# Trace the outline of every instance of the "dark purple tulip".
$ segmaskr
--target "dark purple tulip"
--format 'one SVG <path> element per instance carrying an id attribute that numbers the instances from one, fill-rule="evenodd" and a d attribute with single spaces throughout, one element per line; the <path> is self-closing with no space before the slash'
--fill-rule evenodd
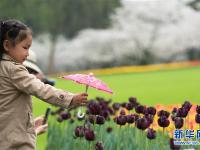
<path id="1" fill-rule="evenodd" d="M 121 106 L 125 108 L 126 106 L 126 102 L 122 102 L 121 105 Z"/>
<path id="2" fill-rule="evenodd" d="M 126 103 L 125 107 L 126 107 L 127 110 L 132 110 L 133 109 L 133 105 L 130 103 Z"/>
<path id="3" fill-rule="evenodd" d="M 68 112 L 61 112 L 60 115 L 63 120 L 66 120 L 70 118 L 71 116 L 72 115 Z"/>
<path id="4" fill-rule="evenodd" d="M 172 114 L 176 114 L 178 109 L 175 107 L 174 107 L 172 111 Z"/>
<path id="5" fill-rule="evenodd" d="M 161 116 L 158 120 L 158 122 L 159 126 L 165 128 L 163 127 L 168 127 L 170 123 L 170 122 L 167 118 L 166 116 Z"/>
<path id="6" fill-rule="evenodd" d="M 107 105 L 106 101 L 100 101 L 99 104 L 101 108 L 102 110 L 103 108 L 103 110 L 108 108 L 108 103 Z"/>
<path id="7" fill-rule="evenodd" d="M 175 128 L 178 129 L 182 128 L 184 123 L 184 122 L 183 118 L 179 117 L 176 117 L 174 120 Z"/>
<path id="8" fill-rule="evenodd" d="M 127 120 L 125 115 L 121 115 L 117 117 L 116 118 L 116 123 L 120 125 L 125 125 Z"/>
<path id="9" fill-rule="evenodd" d="M 155 139 L 156 137 L 156 131 L 150 128 L 149 128 L 147 132 L 147 138 L 151 140 L 151 139 Z"/>
<path id="10" fill-rule="evenodd" d="M 132 114 L 126 116 L 127 122 L 127 123 L 132 124 L 130 123 L 134 123 L 135 119 L 135 116 Z"/>
<path id="11" fill-rule="evenodd" d="M 196 111 L 199 115 L 200 113 L 200 106 L 198 104 L 196 107 Z"/>
<path id="12" fill-rule="evenodd" d="M 95 146 L 95 150 L 103 150 L 104 148 L 104 146 L 102 142 L 97 142 Z"/>
<path id="13" fill-rule="evenodd" d="M 183 105 L 181 106 L 184 108 L 188 111 L 191 109 L 192 105 L 189 101 L 185 101 Z"/>
<path id="14" fill-rule="evenodd" d="M 90 114 L 99 115 L 101 111 L 101 106 L 94 101 L 90 101 L 88 104 L 88 110 Z"/>
<path id="15" fill-rule="evenodd" d="M 115 114 L 115 110 L 110 107 L 108 108 L 107 109 L 110 115 L 114 115 Z"/>
<path id="16" fill-rule="evenodd" d="M 96 118 L 96 124 L 97 124 L 101 125 L 105 123 L 105 118 L 103 116 L 97 115 Z"/>
<path id="17" fill-rule="evenodd" d="M 148 107 L 146 110 L 147 113 L 153 115 L 153 117 L 156 113 L 156 109 L 153 107 Z"/>
<path id="18" fill-rule="evenodd" d="M 89 141 L 91 141 L 95 140 L 95 136 L 94 131 L 90 129 L 86 129 L 85 132 L 85 139 Z"/>
<path id="19" fill-rule="evenodd" d="M 170 138 L 169 143 L 171 149 L 174 150 L 178 150 L 182 147 L 179 145 L 174 145 L 174 139 L 172 138 Z"/>
<path id="20" fill-rule="evenodd" d="M 168 118 L 170 114 L 168 111 L 162 110 L 158 112 L 158 116 L 161 117 L 162 116 L 166 116 L 166 118 Z"/>
<path id="21" fill-rule="evenodd" d="M 188 112 L 183 106 L 181 109 L 180 107 L 177 111 L 176 115 L 177 117 L 181 117 L 185 118 L 188 114 Z"/>
<path id="22" fill-rule="evenodd" d="M 135 107 L 135 108 L 136 113 L 140 113 L 139 114 L 141 113 L 144 114 L 146 109 L 145 106 L 139 105 Z"/>
<path id="23" fill-rule="evenodd" d="M 133 106 L 136 106 L 137 104 L 137 99 L 134 97 L 130 97 L 129 100 L 129 102 L 133 104 Z"/>
<path id="24" fill-rule="evenodd" d="M 126 115 L 126 113 L 124 109 L 121 109 L 120 111 L 120 115 Z"/>
<path id="25" fill-rule="evenodd" d="M 109 117 L 109 111 L 108 110 L 104 110 L 102 111 L 101 111 L 100 115 L 104 117 L 106 119 L 110 118 Z"/>
<path id="26" fill-rule="evenodd" d="M 136 121 L 136 125 L 138 129 L 145 130 L 147 127 L 148 129 L 149 124 L 148 120 L 145 118 L 140 118 Z"/>
<path id="27" fill-rule="evenodd" d="M 199 124 L 200 124 L 200 114 L 196 114 L 195 117 L 195 122 Z"/>
<path id="28" fill-rule="evenodd" d="M 144 117 L 148 120 L 149 124 L 153 123 L 154 116 L 150 114 L 145 114 Z"/>
<path id="29" fill-rule="evenodd" d="M 121 105 L 119 104 L 121 103 L 113 103 L 112 108 L 113 106 L 113 109 L 117 111 L 118 110 L 119 110 Z"/>
<path id="30" fill-rule="evenodd" d="M 74 131 L 74 132 L 77 138 L 78 137 L 83 137 L 84 135 L 84 127 L 82 126 L 77 126 Z"/>
<path id="31" fill-rule="evenodd" d="M 112 130 L 112 127 L 109 127 L 105 130 L 109 133 L 112 132 L 113 128 Z"/>

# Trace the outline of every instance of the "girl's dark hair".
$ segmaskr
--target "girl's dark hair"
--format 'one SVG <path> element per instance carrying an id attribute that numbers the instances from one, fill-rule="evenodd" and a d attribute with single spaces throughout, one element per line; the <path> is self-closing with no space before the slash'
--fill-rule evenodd
<path id="1" fill-rule="evenodd" d="M 0 23 L 0 61 L 2 58 L 4 52 L 5 54 L 5 50 L 3 45 L 4 41 L 5 40 L 9 40 L 7 41 L 11 42 L 12 46 L 14 46 L 18 43 L 22 41 L 27 37 L 28 33 L 31 33 L 32 35 L 31 29 L 27 26 L 21 22 L 17 20 L 11 19 L 7 19 L 9 20 L 1 20 Z"/>

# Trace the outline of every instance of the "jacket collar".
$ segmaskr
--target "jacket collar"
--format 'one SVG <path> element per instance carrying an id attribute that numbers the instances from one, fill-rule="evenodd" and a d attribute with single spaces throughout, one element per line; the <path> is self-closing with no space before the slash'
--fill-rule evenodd
<path id="1" fill-rule="evenodd" d="M 13 58 L 8 55 L 4 53 L 2 57 L 2 60 L 11 61 L 16 62 Z"/>

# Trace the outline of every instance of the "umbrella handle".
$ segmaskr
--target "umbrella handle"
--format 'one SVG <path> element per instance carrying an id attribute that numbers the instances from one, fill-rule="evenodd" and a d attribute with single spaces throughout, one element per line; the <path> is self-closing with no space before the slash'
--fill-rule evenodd
<path id="1" fill-rule="evenodd" d="M 81 105 L 77 114 L 78 119 L 79 118 L 83 118 L 85 115 L 84 111 L 83 113 L 82 111 L 82 107 Z M 87 93 L 88 89 L 89 86 L 87 84 L 86 87 L 85 93 Z"/>
<path id="2" fill-rule="evenodd" d="M 84 118 L 85 114 L 86 113 L 82 112 L 82 107 L 80 107 L 78 112 L 77 115 L 78 118 Z"/>
<path id="3" fill-rule="evenodd" d="M 89 86 L 87 84 L 86 87 L 85 93 L 87 93 Z"/>

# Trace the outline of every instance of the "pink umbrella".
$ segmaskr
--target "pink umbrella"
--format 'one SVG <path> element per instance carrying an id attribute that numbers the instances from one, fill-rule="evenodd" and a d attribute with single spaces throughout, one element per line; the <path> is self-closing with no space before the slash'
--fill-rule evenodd
<path id="1" fill-rule="evenodd" d="M 82 84 L 86 85 L 86 92 L 85 90 L 86 94 L 89 86 L 99 90 L 104 91 L 108 93 L 112 94 L 113 92 L 104 82 L 96 78 L 93 74 L 93 73 L 88 74 L 90 75 L 80 74 L 75 74 L 64 76 L 62 78 L 75 81 L 76 82 L 80 84 Z M 85 114 L 81 115 L 80 114 L 80 110 L 78 114 L 79 117 L 83 117 L 84 115 Z"/>

